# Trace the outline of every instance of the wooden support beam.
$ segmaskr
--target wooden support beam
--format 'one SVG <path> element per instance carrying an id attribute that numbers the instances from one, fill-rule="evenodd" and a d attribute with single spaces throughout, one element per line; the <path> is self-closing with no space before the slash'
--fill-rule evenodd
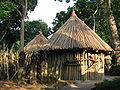
<path id="1" fill-rule="evenodd" d="M 84 80 L 85 70 L 85 65 L 83 58 L 84 60 L 85 51 L 84 51 L 81 56 L 81 58 L 83 61 L 81 61 L 81 80 Z"/>

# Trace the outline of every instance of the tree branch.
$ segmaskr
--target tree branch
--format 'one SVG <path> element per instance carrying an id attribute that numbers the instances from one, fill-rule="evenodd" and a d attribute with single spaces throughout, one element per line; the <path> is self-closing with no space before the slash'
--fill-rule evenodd
<path id="1" fill-rule="evenodd" d="M 16 9 L 21 17 L 22 17 L 22 14 L 19 9 Z"/>
<path id="2" fill-rule="evenodd" d="M 6 30 L 5 32 L 1 38 L 0 41 L 2 41 L 7 32 Z"/>

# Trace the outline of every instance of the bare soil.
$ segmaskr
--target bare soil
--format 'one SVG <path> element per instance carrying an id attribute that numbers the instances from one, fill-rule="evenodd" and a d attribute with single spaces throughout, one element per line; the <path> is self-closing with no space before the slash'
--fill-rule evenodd
<path id="1" fill-rule="evenodd" d="M 42 90 L 42 88 L 47 88 L 47 86 L 39 84 L 29 85 L 31 84 L 25 84 L 27 85 L 23 84 L 18 84 L 18 82 L 8 81 L 0 81 L 0 90 Z"/>
<path id="2" fill-rule="evenodd" d="M 33 84 L 35 85 L 27 84 L 25 85 L 21 84 L 17 83 L 19 82 L 7 81 L 0 81 L 0 90 L 55 90 L 53 89 L 42 89 L 44 88 L 48 88 L 50 87 L 45 85 L 39 84 Z M 95 85 L 93 84 L 101 82 L 103 80 L 99 81 L 94 81 L 96 80 L 91 81 L 87 80 L 89 81 L 69 81 L 67 86 L 63 87 L 60 89 L 58 90 L 92 90 L 90 89 L 95 87 Z M 105 76 L 105 78 L 103 79 L 112 80 L 114 78 L 120 77 L 120 76 Z"/>
<path id="3" fill-rule="evenodd" d="M 80 81 L 71 81 L 71 83 L 67 86 L 62 88 L 61 90 L 90 90 L 95 87 L 95 83 L 97 83 L 101 82 L 106 79 L 107 80 L 111 80 L 115 78 L 120 78 L 120 76 L 105 76 L 103 80 L 94 80 Z"/>

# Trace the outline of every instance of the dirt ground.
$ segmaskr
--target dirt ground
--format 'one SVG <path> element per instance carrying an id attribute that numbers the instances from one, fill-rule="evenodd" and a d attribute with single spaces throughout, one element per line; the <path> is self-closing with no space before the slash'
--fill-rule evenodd
<path id="1" fill-rule="evenodd" d="M 47 86 L 39 84 L 29 85 L 31 84 L 27 85 L 29 84 L 23 85 L 16 83 L 18 82 L 8 81 L 0 81 L 0 90 L 42 90 L 42 88 L 47 88 Z"/>
<path id="2" fill-rule="evenodd" d="M 42 88 L 46 88 L 49 86 L 39 84 L 29 85 L 23 85 L 16 83 L 18 82 L 8 81 L 0 81 L 0 90 L 55 90 L 53 89 L 44 89 Z M 67 86 L 63 87 L 60 89 L 58 90 L 91 90 L 89 89 L 94 88 L 94 84 L 102 81 L 88 81 L 90 80 L 86 81 L 82 82 L 84 81 L 73 81 L 69 82 L 69 84 Z M 105 76 L 104 80 L 105 79 L 112 80 L 112 79 L 118 77 L 116 76 Z"/>
<path id="3" fill-rule="evenodd" d="M 98 83 L 104 81 L 102 80 L 98 80 L 100 81 L 94 80 L 89 80 L 85 81 L 72 81 L 71 84 L 70 84 L 67 86 L 62 88 L 61 90 L 90 90 L 95 87 L 95 83 Z M 120 76 L 105 76 L 104 79 L 111 80 L 115 78 L 119 78 L 118 77 L 120 78 Z"/>

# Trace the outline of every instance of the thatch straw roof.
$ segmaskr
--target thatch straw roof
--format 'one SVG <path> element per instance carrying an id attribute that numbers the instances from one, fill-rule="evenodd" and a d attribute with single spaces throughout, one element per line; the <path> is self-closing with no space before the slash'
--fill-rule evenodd
<path id="1" fill-rule="evenodd" d="M 47 43 L 48 41 L 41 32 L 39 35 L 38 35 L 27 44 L 24 48 L 25 51 L 38 51 L 40 47 Z"/>
<path id="2" fill-rule="evenodd" d="M 74 11 L 73 12 L 71 16 L 61 28 L 55 33 L 53 35 L 49 40 L 50 43 L 45 45 L 43 45 L 45 46 L 40 49 L 44 50 L 48 50 L 52 49 L 50 50 L 59 49 L 71 49 L 75 48 L 86 49 L 99 50 L 108 51 L 112 51 L 113 49 L 104 41 L 90 28 L 82 21 L 77 17 Z"/>

